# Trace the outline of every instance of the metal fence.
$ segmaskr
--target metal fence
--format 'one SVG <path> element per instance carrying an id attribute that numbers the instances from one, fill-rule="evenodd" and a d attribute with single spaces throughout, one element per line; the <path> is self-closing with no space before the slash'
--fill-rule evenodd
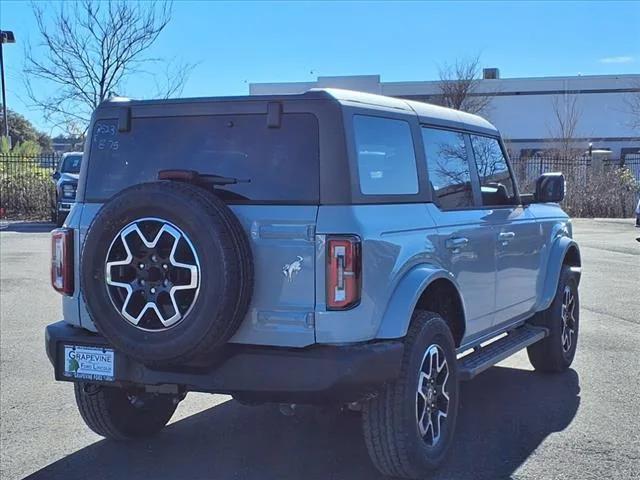
<path id="1" fill-rule="evenodd" d="M 533 192 L 535 181 L 543 172 L 564 172 L 567 184 L 567 193 L 562 207 L 571 215 L 585 217 L 628 217 L 633 215 L 638 198 L 640 183 L 640 155 L 628 155 L 622 159 L 602 159 L 586 157 L 570 158 L 542 157 L 528 157 L 512 158 L 511 161 L 521 192 Z"/>
<path id="2" fill-rule="evenodd" d="M 564 172 L 567 182 L 567 196 L 562 206 L 573 216 L 629 217 L 633 214 L 640 184 L 640 155 L 628 156 L 623 159 L 611 159 L 599 160 L 586 157 L 577 158 L 535 157 L 518 157 L 510 159 L 522 192 L 531 192 L 536 179 L 543 173 L 554 171 Z M 0 217 L 11 219 L 50 219 L 55 205 L 55 187 L 51 175 L 54 171 L 61 157 L 55 154 L 33 156 L 13 155 L 0 155 Z"/>
<path id="3" fill-rule="evenodd" d="M 55 205 L 55 186 L 52 175 L 61 156 L 53 154 L 46 154 L 35 156 L 1 154 L 0 159 L 0 217 L 11 219 L 32 219 L 47 220 L 53 217 Z"/>
<path id="4" fill-rule="evenodd" d="M 511 162 L 515 173 L 520 183 L 527 183 L 535 179 L 543 173 L 555 171 L 563 172 L 566 178 L 576 183 L 581 184 L 586 182 L 587 176 L 592 170 L 592 167 L 596 168 L 600 166 L 605 169 L 625 168 L 629 170 L 636 180 L 640 182 L 640 155 L 628 155 L 623 159 L 611 159 L 595 160 L 588 157 L 568 158 L 546 157 L 521 157 L 511 158 Z"/>

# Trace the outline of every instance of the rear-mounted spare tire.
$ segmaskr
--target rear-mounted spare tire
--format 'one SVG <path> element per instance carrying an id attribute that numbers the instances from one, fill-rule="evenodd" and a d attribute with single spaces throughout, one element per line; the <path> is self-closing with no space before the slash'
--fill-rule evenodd
<path id="1" fill-rule="evenodd" d="M 161 181 L 133 186 L 119 193 L 103 206 L 91 224 L 83 247 L 81 267 L 82 290 L 88 311 L 98 330 L 116 349 L 146 364 L 159 365 L 175 365 L 203 359 L 217 347 L 223 345 L 236 331 L 247 312 L 253 287 L 253 265 L 248 238 L 234 213 L 214 194 L 190 184 L 168 181 Z"/>

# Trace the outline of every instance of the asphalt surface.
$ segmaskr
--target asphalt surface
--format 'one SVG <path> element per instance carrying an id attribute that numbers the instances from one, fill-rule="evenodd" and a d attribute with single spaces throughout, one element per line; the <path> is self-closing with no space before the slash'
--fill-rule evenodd
<path id="1" fill-rule="evenodd" d="M 61 318 L 60 299 L 48 283 L 49 229 L 36 225 L 0 225 L 0 362 L 0 444 L 0 478 L 5 479 L 155 479 L 380 479 L 367 457 L 358 416 L 302 407 L 295 417 L 283 417 L 274 406 L 244 407 L 224 396 L 190 394 L 180 406 L 170 425 L 156 439 L 125 444 L 103 440 L 85 427 L 76 409 L 71 384 L 55 382 L 43 346 L 43 326 Z M 630 220 L 575 220 L 575 232 L 583 253 L 583 280 L 581 284 L 581 328 L 577 356 L 572 368 L 562 375 L 536 375 L 522 352 L 462 386 L 460 412 L 455 443 L 445 465 L 432 478 L 443 479 L 565 479 L 640 478 L 640 400 L 638 375 L 640 361 L 640 244 L 635 240 L 640 234 Z"/>

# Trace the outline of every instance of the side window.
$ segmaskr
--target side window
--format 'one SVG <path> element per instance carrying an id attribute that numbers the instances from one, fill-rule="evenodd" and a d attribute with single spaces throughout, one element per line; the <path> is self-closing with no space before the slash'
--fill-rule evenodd
<path id="1" fill-rule="evenodd" d="M 423 127 L 422 132 L 426 157 L 429 180 L 431 184 L 439 205 L 443 209 L 449 209 L 462 208 L 474 206 L 474 201 L 468 157 L 465 144 L 465 138 L 463 133 Z"/>
<path id="2" fill-rule="evenodd" d="M 360 188 L 361 192 L 366 195 L 383 195 L 418 194 L 418 183 L 415 154 L 410 127 L 407 121 L 360 115 L 354 115 L 354 127 Z"/>
<path id="3" fill-rule="evenodd" d="M 471 142 L 477 167 L 480 182 L 483 205 L 488 206 L 493 206 L 512 205 L 516 203 L 514 183 L 507 164 L 506 159 L 503 153 L 498 140 L 494 138 L 471 135 Z"/>

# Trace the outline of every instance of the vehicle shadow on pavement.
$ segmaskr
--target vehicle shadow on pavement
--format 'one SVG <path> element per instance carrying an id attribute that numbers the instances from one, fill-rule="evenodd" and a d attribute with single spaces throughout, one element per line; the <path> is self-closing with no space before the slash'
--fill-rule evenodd
<path id="1" fill-rule="evenodd" d="M 124 444 L 103 440 L 66 457 L 31 475 L 28 479 L 182 479 L 367 479 L 382 478 L 370 463 L 362 435 L 359 416 L 352 413 L 341 414 L 311 407 L 302 408 L 295 417 L 282 417 L 275 406 L 245 407 L 230 401 L 172 424 L 155 439 Z M 509 478 L 549 434 L 565 429 L 575 416 L 580 402 L 579 377 L 573 369 L 558 375 L 544 375 L 528 371 L 502 367 L 494 367 L 473 381 L 462 384 L 460 410 L 455 441 L 445 465 L 431 479 L 492 479 Z"/>

